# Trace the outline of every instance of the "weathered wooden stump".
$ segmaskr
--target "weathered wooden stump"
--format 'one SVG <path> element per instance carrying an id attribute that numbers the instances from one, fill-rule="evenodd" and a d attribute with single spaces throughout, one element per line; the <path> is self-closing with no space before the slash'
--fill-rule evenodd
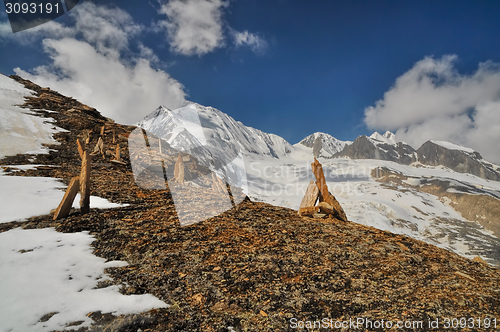
<path id="1" fill-rule="evenodd" d="M 53 220 L 56 220 L 67 217 L 69 214 L 74 200 L 80 188 L 79 177 L 73 177 L 68 187 L 62 200 L 56 210 L 54 214 Z"/>
<path id="2" fill-rule="evenodd" d="M 86 150 L 82 159 L 82 164 L 80 176 L 80 196 L 81 194 L 80 202 L 80 206 L 82 214 L 87 214 L 90 210 L 90 183 L 91 161 L 91 155 Z"/>
<path id="3" fill-rule="evenodd" d="M 85 149 L 85 144 L 80 141 L 80 139 L 77 139 L 77 145 L 79 154 L 81 159 L 83 158 L 83 156 Z"/>

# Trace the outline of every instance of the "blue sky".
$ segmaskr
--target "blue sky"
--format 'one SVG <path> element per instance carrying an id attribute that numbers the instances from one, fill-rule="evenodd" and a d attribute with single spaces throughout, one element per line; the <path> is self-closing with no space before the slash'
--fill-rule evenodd
<path id="1" fill-rule="evenodd" d="M 388 130 L 415 146 L 430 138 L 448 140 L 475 148 L 489 157 L 499 155 L 498 148 L 486 142 L 499 140 L 500 112 L 500 70 L 500 1 L 343 1 L 177 0 L 163 1 L 109 0 L 105 1 L 83 1 L 70 13 L 45 26 L 14 34 L 7 29 L 6 15 L 0 16 L 0 72 L 7 74 L 17 73 L 95 106 L 109 116 L 128 122 L 134 122 L 153 110 L 153 103 L 161 102 L 168 107 L 176 106 L 183 98 L 217 108 L 247 125 L 282 136 L 293 144 L 316 131 L 326 132 L 342 140 L 353 140 L 359 135 Z M 121 95 L 109 77 L 121 69 L 125 82 L 127 75 L 135 75 L 131 82 L 135 87 L 118 85 L 127 97 Z M 101 94 L 108 89 L 115 104 L 110 105 Z M 137 86 L 149 87 L 157 85 L 138 96 Z M 147 69 L 137 67 L 141 59 L 148 62 Z M 98 89 L 86 75 L 95 74 Z M 147 97 L 152 103 L 141 102 Z"/>

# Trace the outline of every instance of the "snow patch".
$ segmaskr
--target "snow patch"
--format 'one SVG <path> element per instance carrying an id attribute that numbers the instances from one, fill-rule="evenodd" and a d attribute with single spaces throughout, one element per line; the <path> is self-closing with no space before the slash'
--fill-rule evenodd
<path id="1" fill-rule="evenodd" d="M 85 315 L 91 312 L 99 311 L 116 315 L 139 313 L 155 308 L 164 308 L 168 305 L 150 294 L 125 296 L 119 293 L 119 286 L 114 285 L 96 290 L 97 282 L 111 279 L 103 272 L 105 268 L 125 266 L 127 262 L 115 261 L 108 262 L 103 258 L 94 257 L 90 246 L 94 239 L 88 232 L 76 233 L 59 233 L 52 228 L 28 230 L 18 228 L 0 234 L 0 331 L 20 332 L 64 330 L 69 323 L 83 321 L 78 325 L 70 328 L 89 327 L 93 321 Z M 46 321 L 47 314 L 56 313 Z M 45 315 L 46 322 L 40 321 Z"/>
<path id="2" fill-rule="evenodd" d="M 0 203 L 0 223 L 25 220 L 30 217 L 47 214 L 53 209 L 56 209 L 64 195 L 65 185 L 54 178 L 44 177 L 6 176 L 4 172 L 0 171 Z M 91 208 L 110 208 L 126 206 L 109 202 L 105 199 L 94 196 L 91 196 L 90 201 Z M 78 209 L 79 205 L 79 196 L 78 194 L 72 206 Z M 19 168 L 24 168 L 21 166 L 15 166 Z"/>

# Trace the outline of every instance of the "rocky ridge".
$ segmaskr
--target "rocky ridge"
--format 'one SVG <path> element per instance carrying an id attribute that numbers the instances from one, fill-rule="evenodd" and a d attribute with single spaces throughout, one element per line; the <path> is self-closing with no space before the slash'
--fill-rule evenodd
<path id="1" fill-rule="evenodd" d="M 409 145 L 403 142 L 392 143 L 385 140 L 380 140 L 376 138 L 368 137 L 363 135 L 356 138 L 352 144 L 346 145 L 344 149 L 332 156 L 333 158 L 340 157 L 347 157 L 353 159 L 377 159 L 397 162 L 403 164 L 408 165 L 417 160 L 416 159 L 415 150 Z"/>
<path id="2" fill-rule="evenodd" d="M 316 144 L 318 150 L 318 154 L 314 156 L 316 157 L 329 158 L 341 151 L 345 148 L 345 146 L 353 143 L 349 141 L 341 141 L 330 135 L 325 133 L 317 132 L 305 138 L 298 143 L 297 143 L 313 149 Z"/>
<path id="3" fill-rule="evenodd" d="M 490 163 L 484 161 L 482 157 L 478 152 L 471 149 L 463 148 L 456 148 L 444 146 L 434 141 L 426 141 L 416 152 L 420 163 L 433 166 L 443 165 L 455 171 L 462 173 L 468 173 L 490 180 L 500 181 L 500 174 L 497 167 L 495 167 Z"/>
<path id="4" fill-rule="evenodd" d="M 390 132 L 381 135 L 376 132 L 369 137 L 364 135 L 359 137 L 351 144 L 347 144 L 344 148 L 329 158 L 345 157 L 353 159 L 372 159 L 392 161 L 400 164 L 407 165 L 415 163 L 423 165 L 436 166 L 444 166 L 457 172 L 472 174 L 490 180 L 500 181 L 500 167 L 497 166 L 483 159 L 479 152 L 447 142 L 442 142 L 430 140 L 421 145 L 417 150 L 405 142 L 399 142 L 395 140 L 395 135 Z"/>

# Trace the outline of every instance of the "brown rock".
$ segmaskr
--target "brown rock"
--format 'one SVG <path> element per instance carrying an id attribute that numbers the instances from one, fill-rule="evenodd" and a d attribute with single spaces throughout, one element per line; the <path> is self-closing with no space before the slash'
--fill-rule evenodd
<path id="1" fill-rule="evenodd" d="M 193 295 L 191 299 L 192 299 L 192 301 L 195 305 L 199 305 L 203 303 L 204 299 L 205 298 L 201 295 L 203 294 L 198 293 L 194 295 Z"/>
<path id="2" fill-rule="evenodd" d="M 91 135 L 91 134 L 93 130 L 84 130 L 83 135 L 85 144 L 89 145 L 88 144 L 90 143 Z"/>
<path id="3" fill-rule="evenodd" d="M 317 200 L 319 196 L 319 192 L 318 188 L 315 183 L 311 180 L 306 190 L 306 192 L 300 204 L 299 211 L 303 208 L 316 206 L 315 205 Z M 299 214 L 300 216 L 300 211 Z"/>
<path id="4" fill-rule="evenodd" d="M 305 207 L 299 208 L 299 213 L 297 213 L 301 216 L 312 215 L 316 213 L 317 213 L 319 208 L 316 206 L 311 206 L 309 207 Z"/>
<path id="5" fill-rule="evenodd" d="M 115 165 L 125 166 L 128 164 L 122 161 L 116 160 L 115 160 L 111 160 L 110 162 Z"/>
<path id="6" fill-rule="evenodd" d="M 53 102 L 59 103 L 63 103 L 63 98 L 49 93 L 43 93 L 38 97 L 41 99 L 49 100 Z"/>
<path id="7" fill-rule="evenodd" d="M 336 214 L 336 212 L 333 207 L 329 204 L 325 202 L 320 202 L 318 205 L 319 208 L 322 213 L 334 215 Z"/>
<path id="8" fill-rule="evenodd" d="M 460 277 L 468 279 L 472 281 L 474 281 L 476 280 L 472 277 L 464 273 L 459 271 L 455 271 L 454 273 L 458 276 L 460 276 Z"/>
<path id="9" fill-rule="evenodd" d="M 324 201 L 324 198 L 328 196 L 329 194 L 322 166 L 316 158 L 314 158 L 314 162 L 311 165 L 313 173 L 315 176 L 316 180 L 316 184 L 319 190 L 321 195 L 320 197 L 320 201 Z"/>
<path id="10" fill-rule="evenodd" d="M 322 166 L 315 157 L 313 164 L 312 162 L 311 166 L 316 179 L 316 184 L 320 192 L 320 202 L 325 202 L 332 206 L 335 211 L 332 215 L 336 218 L 347 222 L 347 217 L 339 202 L 336 199 L 328 190 Z"/>
<path id="11" fill-rule="evenodd" d="M 472 260 L 475 262 L 484 263 L 482 264 L 487 264 L 487 262 L 480 257 L 478 256 L 474 257 Z"/>
<path id="12" fill-rule="evenodd" d="M 92 155 L 99 154 L 99 153 L 103 155 L 104 157 L 104 144 L 102 138 L 103 137 L 99 137 L 98 141 L 92 153 Z"/>
<path id="13" fill-rule="evenodd" d="M 116 147 L 116 152 L 115 157 L 117 161 L 118 159 L 118 162 L 121 158 L 120 151 L 120 146 L 118 143 Z"/>

